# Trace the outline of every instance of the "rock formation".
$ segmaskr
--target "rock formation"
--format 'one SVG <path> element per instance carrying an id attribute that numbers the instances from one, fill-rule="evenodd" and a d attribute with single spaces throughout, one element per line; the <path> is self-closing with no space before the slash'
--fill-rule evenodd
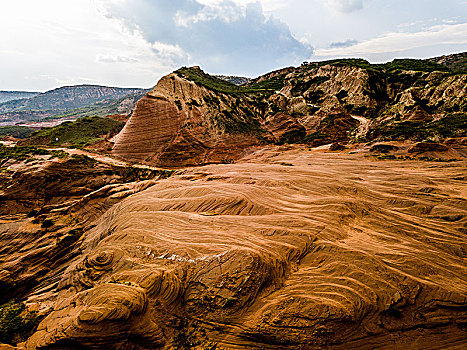
<path id="1" fill-rule="evenodd" d="M 266 148 L 236 164 L 208 166 L 181 171 L 167 179 L 151 182 L 151 187 L 122 196 L 115 196 L 101 190 L 100 195 L 71 207 L 55 218 L 55 228 L 41 229 L 26 217 L 5 226 L 2 237 L 3 255 L 1 281 L 21 275 L 24 287 L 15 294 L 50 311 L 25 344 L 26 349 L 131 349 L 173 349 L 214 347 L 230 349 L 285 349 L 412 348 L 437 349 L 461 346 L 466 340 L 467 271 L 464 262 L 466 216 L 464 163 L 449 163 L 435 167 L 429 162 L 372 162 L 361 154 L 309 152 L 283 146 Z M 44 258 L 54 256 L 49 245 L 55 235 L 68 246 L 67 254 L 54 263 Z M 81 231 L 73 233 L 68 226 L 59 226 L 68 215 L 83 216 L 89 219 L 79 223 Z M 27 233 L 33 245 L 27 246 L 12 238 Z M 36 288 L 27 273 L 42 277 Z"/>
<path id="2" fill-rule="evenodd" d="M 467 137 L 466 113 L 467 75 L 455 72 L 446 67 L 429 61 L 399 60 L 383 65 L 373 65 L 363 60 L 335 60 L 326 62 L 308 63 L 296 68 L 291 67 L 269 73 L 240 86 L 234 85 L 204 73 L 199 67 L 183 68 L 162 78 L 153 90 L 139 102 L 129 122 L 118 138 L 113 150 L 113 154 L 126 160 L 171 167 L 230 161 L 235 160 L 251 151 L 253 146 L 269 143 L 304 143 L 316 146 L 337 142 L 391 140 L 442 141 L 449 137 Z"/>
<path id="3" fill-rule="evenodd" d="M 277 70 L 239 87 L 206 74 L 198 67 L 181 69 L 161 79 L 154 89 L 139 101 L 131 117 L 116 138 L 112 152 L 120 161 L 94 154 L 71 156 L 63 151 L 0 147 L 0 330 L 9 336 L 0 348 L 29 350 L 78 349 L 333 349 L 462 349 L 467 342 L 467 241 L 465 77 L 433 62 L 404 60 L 376 66 L 362 60 L 336 60 Z M 147 164 L 178 169 L 166 171 Z"/>

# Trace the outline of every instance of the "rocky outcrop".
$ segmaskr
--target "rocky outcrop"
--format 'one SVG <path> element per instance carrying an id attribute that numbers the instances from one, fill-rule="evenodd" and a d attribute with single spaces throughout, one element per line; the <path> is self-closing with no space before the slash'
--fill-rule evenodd
<path id="1" fill-rule="evenodd" d="M 114 154 L 135 162 L 146 162 L 163 152 L 169 142 L 175 139 L 180 130 L 185 118 L 175 105 L 163 97 L 155 97 L 151 95 L 145 95 L 138 103 L 133 115 L 129 120 L 122 131 L 115 139 L 115 145 L 113 149 Z"/>
<path id="2" fill-rule="evenodd" d="M 248 114 L 254 113 L 246 101 L 226 94 L 218 93 L 198 85 L 174 73 L 161 79 L 154 89 L 138 102 L 135 111 L 120 134 L 116 138 L 112 153 L 116 156 L 129 161 L 146 163 L 161 166 L 172 167 L 201 164 L 209 162 L 219 162 L 232 161 L 238 159 L 248 147 L 258 144 L 262 138 L 257 135 L 254 122 L 259 123 Z"/>

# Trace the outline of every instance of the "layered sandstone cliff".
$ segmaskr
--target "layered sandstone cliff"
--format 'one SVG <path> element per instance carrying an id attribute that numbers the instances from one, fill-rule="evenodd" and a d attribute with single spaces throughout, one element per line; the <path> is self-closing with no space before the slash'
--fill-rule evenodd
<path id="1" fill-rule="evenodd" d="M 170 74 L 159 81 L 155 88 L 139 101 L 133 114 L 122 131 L 117 137 L 112 153 L 116 156 L 131 161 L 171 167 L 237 160 L 248 147 L 259 143 L 260 139 L 254 125 L 250 125 L 252 120 L 258 122 L 249 115 L 255 113 L 245 100 L 210 90 L 193 82 L 183 78 L 176 74 Z"/>

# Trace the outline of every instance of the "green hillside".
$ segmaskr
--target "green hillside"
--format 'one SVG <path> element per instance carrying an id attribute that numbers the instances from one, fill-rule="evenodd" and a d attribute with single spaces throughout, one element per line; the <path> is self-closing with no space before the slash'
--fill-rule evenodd
<path id="1" fill-rule="evenodd" d="M 34 133 L 26 140 L 21 144 L 28 145 L 70 146 L 77 147 L 89 145 L 106 137 L 110 137 L 118 133 L 123 127 L 125 123 L 108 118 L 95 116 L 91 117 L 84 117 L 72 122 L 65 122 L 57 126 L 49 128 L 44 128 Z"/>

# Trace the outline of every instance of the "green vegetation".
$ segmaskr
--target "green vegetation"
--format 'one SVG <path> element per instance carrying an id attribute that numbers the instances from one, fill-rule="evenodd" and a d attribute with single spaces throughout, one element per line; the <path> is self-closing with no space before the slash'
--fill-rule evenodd
<path id="1" fill-rule="evenodd" d="M 303 129 L 294 129 L 284 133 L 280 138 L 278 144 L 282 144 L 289 143 L 287 144 L 296 143 L 301 143 L 306 136 L 306 131 Z"/>
<path id="2" fill-rule="evenodd" d="M 43 149 L 37 148 L 33 146 L 23 146 L 7 147 L 3 145 L 0 145 L 0 164 L 10 159 L 21 160 L 25 160 L 37 155 L 50 155 L 51 153 L 50 151 Z"/>
<path id="3" fill-rule="evenodd" d="M 27 144 L 39 145 L 52 145 L 57 146 L 64 145 L 78 147 L 86 146 L 102 139 L 102 137 L 106 136 L 114 135 L 122 129 L 125 123 L 109 118 L 104 118 L 96 116 L 91 117 L 84 117 L 72 122 L 65 122 L 57 126 L 49 128 L 44 128 L 32 134 L 27 141 Z"/>
<path id="4" fill-rule="evenodd" d="M 73 154 L 68 162 L 72 165 L 77 164 L 90 167 L 94 167 L 96 165 L 97 161 L 94 159 L 86 155 L 74 154 Z"/>
<path id="5" fill-rule="evenodd" d="M 233 306 L 237 300 L 236 298 L 232 297 L 228 297 L 225 301 L 224 306 L 222 307 L 227 308 L 229 308 Z"/>
<path id="6" fill-rule="evenodd" d="M 426 60 L 410 59 L 396 59 L 391 62 L 379 65 L 375 65 L 376 67 L 380 67 L 388 71 L 403 70 L 407 70 L 424 72 L 443 71 L 447 71 L 451 70 L 447 67 L 437 63 Z"/>
<path id="7" fill-rule="evenodd" d="M 377 144 L 370 148 L 370 152 L 379 153 L 388 153 L 396 151 L 400 148 L 398 147 L 393 145 L 383 144 Z"/>
<path id="8" fill-rule="evenodd" d="M 11 301 L 0 306 L 0 343 L 15 345 L 19 342 L 25 341 L 34 332 L 42 318 L 37 312 L 28 312 L 24 303 Z"/>
<path id="9" fill-rule="evenodd" d="M 170 170 L 154 170 L 146 168 L 141 168 L 129 166 L 123 168 L 119 167 L 115 169 L 115 173 L 122 177 L 122 181 L 127 182 L 141 181 L 145 180 L 149 180 L 153 179 L 157 177 L 161 178 L 167 178 L 171 176 L 174 171 Z"/>
<path id="10" fill-rule="evenodd" d="M 287 162 L 281 162 L 280 165 L 285 166 L 295 166 L 291 163 Z"/>
<path id="11" fill-rule="evenodd" d="M 229 82 L 215 77 L 205 73 L 200 69 L 183 67 L 174 72 L 179 76 L 188 80 L 192 81 L 196 84 L 218 92 L 229 94 L 242 93 L 244 92 L 245 88 L 241 87 Z"/>
<path id="12" fill-rule="evenodd" d="M 246 86 L 239 86 L 224 80 L 215 77 L 205 73 L 200 69 L 183 67 L 174 72 L 174 73 L 181 77 L 191 81 L 200 86 L 203 86 L 211 90 L 223 93 L 230 95 L 252 93 L 265 92 L 269 91 L 272 92 L 282 88 L 284 79 L 286 74 L 281 74 L 272 78 L 256 83 L 256 81 Z"/>
<path id="13" fill-rule="evenodd" d="M 467 136 L 467 118 L 465 117 L 465 113 L 452 113 L 441 119 L 433 122 L 411 121 L 392 121 L 375 127 L 368 135 L 368 139 L 393 140 L 404 140 L 408 139 L 420 141 L 426 139 L 430 139 L 454 137 L 463 137 Z"/>
<path id="14" fill-rule="evenodd" d="M 311 143 L 316 140 L 326 139 L 329 136 L 325 133 L 317 131 L 307 135 L 304 138 L 304 142 L 307 143 Z"/>
<path id="15" fill-rule="evenodd" d="M 306 91 L 313 85 L 318 85 L 327 81 L 331 78 L 327 76 L 318 76 L 311 79 L 307 80 L 303 79 L 305 78 L 300 78 L 293 82 L 292 81 L 293 86 L 292 91 L 293 95 L 300 95 L 304 93 Z"/>
<path id="16" fill-rule="evenodd" d="M 414 160 L 421 161 L 442 162 L 455 162 L 460 161 L 459 159 L 451 158 L 439 158 L 423 156 L 419 157 L 415 157 L 404 155 L 397 156 L 392 154 L 386 154 L 382 155 L 378 155 L 375 159 L 382 160 L 388 160 L 407 161 Z"/>
<path id="17" fill-rule="evenodd" d="M 213 116 L 213 120 L 217 123 L 217 125 L 223 129 L 228 133 L 240 133 L 247 134 L 256 133 L 260 132 L 261 128 L 260 123 L 256 119 L 251 116 L 251 112 L 246 108 L 244 115 L 241 117 L 235 113 L 235 114 L 228 110 L 222 110 L 221 113 L 217 114 Z"/>
<path id="18" fill-rule="evenodd" d="M 267 79 L 265 79 L 259 82 L 253 82 L 248 84 L 248 89 L 261 90 L 270 90 L 274 91 L 281 90 L 284 85 L 285 76 L 289 73 L 282 73 Z"/>
<path id="19" fill-rule="evenodd" d="M 62 159 L 67 158 L 69 154 L 64 151 L 60 150 L 52 150 L 51 152 L 50 150 L 50 155 L 49 159 L 57 158 Z"/>
<path id="20" fill-rule="evenodd" d="M 424 72 L 443 71 L 450 71 L 449 67 L 428 60 L 412 59 L 396 59 L 391 62 L 380 64 L 372 64 L 366 60 L 362 59 L 351 59 L 337 59 L 307 64 L 303 67 L 320 67 L 325 65 L 346 66 L 356 67 L 366 69 L 372 69 L 389 71 L 391 72 L 397 70 L 407 70 Z"/>
<path id="21" fill-rule="evenodd" d="M 0 127 L 0 138 L 4 136 L 11 136 L 19 139 L 23 139 L 29 137 L 35 130 L 31 128 L 24 126 L 19 126 L 13 125 L 15 126 L 8 126 Z"/>
<path id="22" fill-rule="evenodd" d="M 462 52 L 464 53 L 455 54 L 429 59 L 429 61 L 437 63 L 447 67 L 453 71 L 457 73 L 467 73 L 467 52 Z"/>

